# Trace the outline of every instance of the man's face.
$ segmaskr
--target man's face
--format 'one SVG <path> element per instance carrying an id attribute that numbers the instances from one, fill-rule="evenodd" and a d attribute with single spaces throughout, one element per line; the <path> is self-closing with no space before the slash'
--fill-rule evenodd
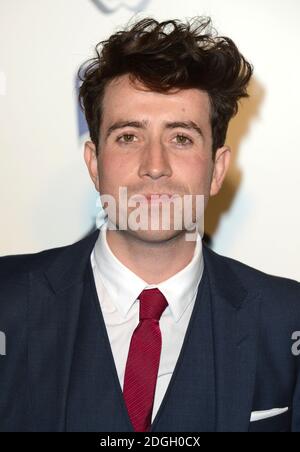
<path id="1" fill-rule="evenodd" d="M 205 207 L 210 196 L 217 193 L 221 187 L 229 162 L 229 147 L 218 148 L 214 162 L 212 158 L 212 134 L 210 120 L 210 101 L 207 93 L 196 89 L 173 90 L 168 93 L 151 92 L 138 82 L 131 84 L 128 75 L 113 80 L 106 88 L 102 108 L 102 121 L 100 127 L 99 154 L 97 159 L 95 147 L 90 141 L 85 144 L 85 159 L 96 188 L 101 194 L 112 195 L 116 201 L 117 210 L 119 206 L 119 187 L 127 187 L 127 197 L 140 194 L 160 194 L 179 195 L 183 201 L 184 195 L 200 195 L 204 195 Z M 170 230 L 131 230 L 130 233 L 144 240 L 151 241 L 167 240 L 182 232 L 174 229 L 174 215 L 170 216 Z M 193 201 L 193 221 L 196 222 L 196 205 Z M 151 201 L 145 204 L 150 214 Z M 128 216 L 134 207 L 127 207 Z M 117 216 L 117 227 L 119 221 Z"/>

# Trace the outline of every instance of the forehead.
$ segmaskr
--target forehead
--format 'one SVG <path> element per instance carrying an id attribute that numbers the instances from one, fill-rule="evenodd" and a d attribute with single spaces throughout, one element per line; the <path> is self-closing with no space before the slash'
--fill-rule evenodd
<path id="1" fill-rule="evenodd" d="M 158 119 L 188 119 L 198 121 L 209 124 L 210 120 L 210 100 L 207 93 L 196 88 L 182 89 L 173 89 L 165 93 L 159 93 L 148 89 L 140 81 L 131 82 L 128 75 L 124 75 L 113 80 L 106 86 L 103 99 L 102 108 L 103 115 L 101 120 L 104 122 L 110 121 L 120 116 L 146 116 Z"/>

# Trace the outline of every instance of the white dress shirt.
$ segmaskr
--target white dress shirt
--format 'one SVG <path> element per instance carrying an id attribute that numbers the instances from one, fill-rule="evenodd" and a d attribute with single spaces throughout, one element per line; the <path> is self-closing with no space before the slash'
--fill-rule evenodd
<path id="1" fill-rule="evenodd" d="M 198 286 L 202 277 L 204 265 L 203 260 L 201 236 L 198 234 L 193 258 L 188 265 L 171 277 L 161 283 L 150 285 L 125 266 L 112 252 L 106 239 L 107 221 L 101 226 L 99 235 L 91 255 L 91 261 L 97 292 L 107 331 L 121 388 L 123 388 L 125 369 L 132 335 L 139 322 L 139 303 L 138 296 L 144 289 L 158 288 L 168 301 L 168 306 L 163 313 L 159 322 L 162 338 L 162 349 L 154 400 L 152 416 L 152 423 L 155 417 L 166 391 L 179 356 L 196 298 Z"/>

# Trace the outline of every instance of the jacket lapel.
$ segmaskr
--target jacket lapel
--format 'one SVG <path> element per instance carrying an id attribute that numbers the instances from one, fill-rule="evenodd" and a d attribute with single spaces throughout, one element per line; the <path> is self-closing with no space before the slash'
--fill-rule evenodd
<path id="1" fill-rule="evenodd" d="M 28 366 L 29 386 L 31 405 L 31 431 L 64 431 L 68 385 L 81 300 L 84 287 L 84 276 L 89 257 L 99 233 L 98 229 L 92 234 L 71 246 L 64 247 L 55 251 L 55 257 L 46 271 L 34 271 L 30 273 L 30 285 L 28 319 Z"/>
<path id="2" fill-rule="evenodd" d="M 247 431 L 249 427 L 255 381 L 258 334 L 260 303 L 260 296 L 259 291 L 254 289 L 248 290 L 243 284 L 230 265 L 230 261 L 218 255 L 204 246 L 204 260 L 210 282 L 212 304 L 216 373 L 217 412 L 216 427 L 217 431 Z"/>
<path id="3" fill-rule="evenodd" d="M 66 413 L 65 432 L 122 432 L 134 431 L 128 415 L 114 360 L 110 343 L 100 305 L 94 279 L 92 267 L 89 263 L 84 292 L 82 299 L 75 345 L 72 358 L 72 368 L 70 377 L 68 381 L 68 400 Z"/>
<path id="4" fill-rule="evenodd" d="M 177 432 L 194 432 L 198 431 L 211 432 L 215 430 L 215 370 L 212 328 L 212 321 L 211 302 L 206 273 L 205 269 L 198 290 L 197 296 L 182 348 L 165 395 L 152 425 L 151 431 Z"/>

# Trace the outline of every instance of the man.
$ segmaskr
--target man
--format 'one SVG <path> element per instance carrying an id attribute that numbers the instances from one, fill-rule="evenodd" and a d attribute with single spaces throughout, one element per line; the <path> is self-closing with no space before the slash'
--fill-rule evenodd
<path id="1" fill-rule="evenodd" d="M 0 258 L 0 330 L 6 334 L 6 355 L 0 357 L 0 429 L 4 431 L 88 431 L 126 432 L 277 431 L 300 431 L 300 361 L 296 340 L 300 325 L 300 288 L 298 282 L 265 274 L 236 261 L 218 255 L 202 244 L 200 226 L 202 215 L 197 209 L 198 195 L 206 207 L 209 197 L 219 193 L 229 165 L 230 149 L 225 144 L 228 122 L 237 111 L 237 100 L 248 95 L 246 91 L 253 69 L 229 38 L 219 37 L 211 29 L 209 20 L 198 18 L 192 23 L 144 19 L 124 31 L 120 31 L 98 45 L 96 56 L 81 71 L 80 101 L 86 115 L 91 139 L 85 143 L 84 155 L 89 173 L 107 211 L 107 217 L 103 226 L 84 239 L 74 244 L 29 255 L 9 256 Z M 138 208 L 141 220 L 167 211 L 167 218 L 154 228 L 148 223 L 139 229 L 134 207 Z M 174 200 L 181 201 L 187 197 L 193 200 L 190 220 L 177 227 L 185 212 Z M 120 188 L 126 189 L 128 197 L 139 201 L 136 205 L 120 202 Z M 115 200 L 115 211 L 109 207 L 109 199 Z M 196 233 L 193 240 L 187 238 L 187 231 Z M 159 201 L 153 196 L 164 195 Z"/>

